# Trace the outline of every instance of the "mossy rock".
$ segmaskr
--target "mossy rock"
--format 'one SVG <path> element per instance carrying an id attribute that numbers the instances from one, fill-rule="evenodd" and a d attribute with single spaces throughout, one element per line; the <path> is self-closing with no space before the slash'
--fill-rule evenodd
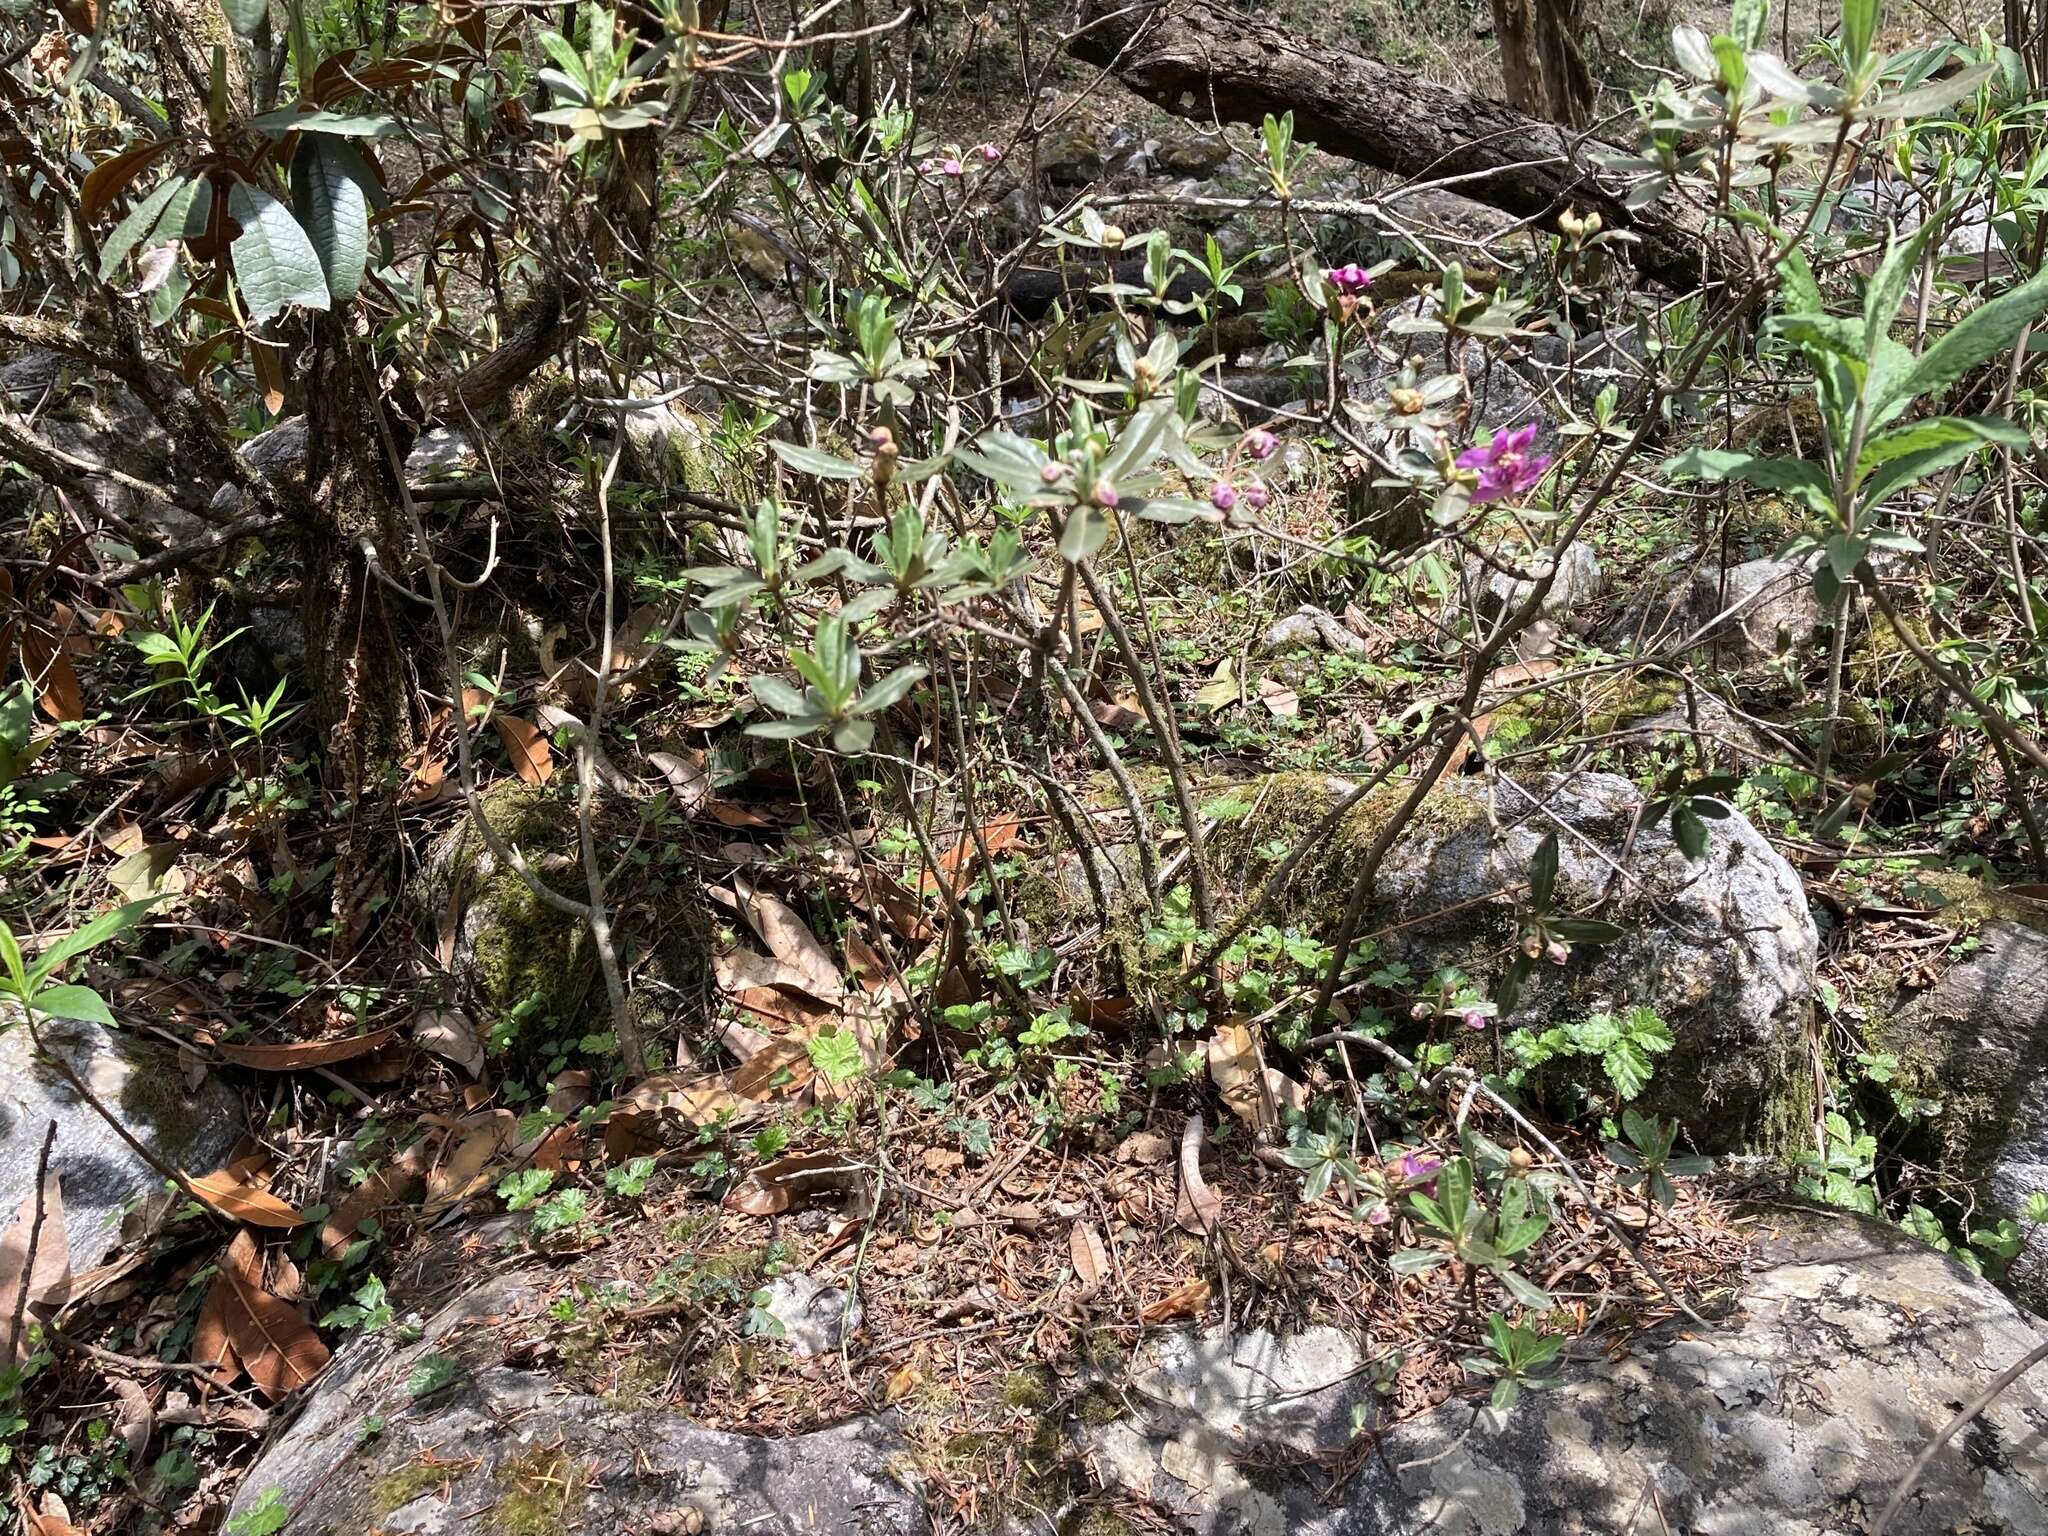
<path id="1" fill-rule="evenodd" d="M 464 998 L 485 1025 L 517 1012 L 596 1034 L 610 1025 L 594 944 L 586 921 L 543 902 L 516 870 L 500 861 L 465 815 L 431 849 L 413 895 L 422 917 L 439 928 L 453 909 L 459 912 L 452 968 Z M 647 1039 L 658 1040 L 705 993 L 709 951 L 709 915 L 695 890 L 649 893 L 622 887 L 607 892 L 621 965 L 631 979 L 628 1004 Z M 518 850 L 528 867 L 573 901 L 585 898 L 574 802 L 565 785 L 534 788 L 508 779 L 481 795 L 482 813 L 501 840 Z"/>
<path id="2" fill-rule="evenodd" d="M 1422 978 L 1451 965 L 1490 986 L 1499 980 L 1518 941 L 1518 890 L 1547 831 L 1559 833 L 1558 915 L 1599 916 L 1625 930 L 1613 944 L 1578 946 L 1565 966 L 1539 966 L 1505 1027 L 1540 1028 L 1641 1005 L 1658 1011 L 1676 1043 L 1658 1059 L 1641 1107 L 1675 1116 L 1706 1150 L 1790 1151 L 1811 1121 L 1811 1090 L 1803 1064 L 1818 942 L 1799 878 L 1761 835 L 1736 813 L 1707 823 L 1707 846 L 1697 861 L 1676 846 L 1667 820 L 1645 820 L 1641 791 L 1613 774 L 1542 775 L 1495 790 L 1478 778 L 1447 781 L 1426 797 L 1378 866 L 1366 930 L 1381 932 L 1380 952 Z M 1409 791 L 1395 782 L 1351 806 L 1290 877 L 1267 920 L 1332 935 L 1373 845 Z M 1218 869 L 1243 871 L 1246 892 L 1272 873 L 1274 848 L 1307 839 L 1352 788 L 1342 780 L 1289 773 L 1243 787 L 1253 811 L 1219 828 L 1212 842 Z"/>

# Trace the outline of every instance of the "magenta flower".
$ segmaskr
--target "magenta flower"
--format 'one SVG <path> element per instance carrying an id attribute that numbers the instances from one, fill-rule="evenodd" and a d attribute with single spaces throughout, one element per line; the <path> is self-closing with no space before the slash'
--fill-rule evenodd
<path id="1" fill-rule="evenodd" d="M 1410 1152 L 1403 1155 L 1396 1168 L 1403 1182 L 1410 1184 L 1433 1177 L 1442 1166 L 1440 1159 L 1422 1153 Z"/>
<path id="2" fill-rule="evenodd" d="M 1227 514 L 1234 509 L 1238 501 L 1238 490 L 1227 481 L 1219 479 L 1212 484 L 1209 493 L 1210 504 L 1218 511 Z"/>
<path id="3" fill-rule="evenodd" d="M 1355 296 L 1364 293 L 1372 281 L 1370 273 L 1356 262 L 1327 270 L 1326 277 L 1330 284 L 1339 293 L 1346 296 Z"/>
<path id="4" fill-rule="evenodd" d="M 986 163 L 995 163 L 1001 160 L 1003 156 L 1002 150 L 993 143 L 985 142 L 977 147 L 976 151 Z"/>
<path id="5" fill-rule="evenodd" d="M 1098 505 L 1104 508 L 1115 508 L 1119 502 L 1119 496 L 1117 490 L 1109 480 L 1103 479 L 1097 482 L 1093 491 L 1093 498 Z"/>
<path id="6" fill-rule="evenodd" d="M 1529 453 L 1538 429 L 1538 423 L 1532 422 L 1512 431 L 1495 432 L 1486 446 L 1474 446 L 1458 456 L 1456 463 L 1459 468 L 1478 472 L 1478 483 L 1471 500 L 1478 504 L 1524 495 L 1540 482 L 1553 461 L 1550 455 Z"/>
<path id="7" fill-rule="evenodd" d="M 941 166 L 942 173 L 949 177 L 959 177 L 965 172 L 961 161 L 954 157 L 948 157 Z"/>
<path id="8" fill-rule="evenodd" d="M 1242 496 L 1245 504 L 1254 511 L 1263 510 L 1269 501 L 1269 491 L 1261 481 L 1253 477 L 1243 489 Z"/>
<path id="9" fill-rule="evenodd" d="M 1275 434 L 1263 428 L 1254 428 L 1246 433 L 1243 440 L 1244 447 L 1253 459 L 1263 461 L 1272 457 L 1279 447 L 1279 440 Z"/>
<path id="10" fill-rule="evenodd" d="M 1392 1213 L 1390 1207 L 1383 1201 L 1374 1204 L 1367 1210 L 1365 1218 L 1368 1223 L 1375 1226 L 1384 1225 L 1392 1219 Z"/>
<path id="11" fill-rule="evenodd" d="M 1483 1011 L 1477 1008 L 1467 1008 L 1462 1015 L 1462 1022 L 1467 1029 L 1476 1031 L 1483 1030 L 1487 1024 L 1487 1018 Z"/>

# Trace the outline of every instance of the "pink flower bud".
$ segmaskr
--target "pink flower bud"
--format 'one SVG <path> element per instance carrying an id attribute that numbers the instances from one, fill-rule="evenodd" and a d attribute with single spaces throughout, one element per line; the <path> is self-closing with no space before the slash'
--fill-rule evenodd
<path id="1" fill-rule="evenodd" d="M 959 177 L 965 172 L 961 161 L 957 158 L 948 158 L 943 163 L 941 167 L 943 174 L 949 177 Z"/>
<path id="2" fill-rule="evenodd" d="M 1227 514 L 1234 509 L 1238 501 L 1238 490 L 1227 481 L 1219 479 L 1212 484 L 1209 493 L 1209 501 L 1216 510 Z"/>
<path id="3" fill-rule="evenodd" d="M 1263 461 L 1272 457 L 1279 447 L 1279 440 L 1275 434 L 1263 428 L 1255 428 L 1245 434 L 1243 441 L 1246 451 L 1256 460 Z"/>
<path id="4" fill-rule="evenodd" d="M 1365 1220 L 1370 1224 L 1376 1226 L 1387 1224 L 1392 1218 L 1390 1207 L 1384 1202 L 1378 1202 L 1368 1209 Z"/>
<path id="5" fill-rule="evenodd" d="M 1548 946 L 1546 953 L 1549 960 L 1554 964 L 1562 966 L 1568 960 L 1570 952 L 1569 946 L 1561 941 L 1552 940 Z"/>
<path id="6" fill-rule="evenodd" d="M 1104 479 L 1097 482 L 1093 491 L 1093 498 L 1098 505 L 1104 508 L 1114 508 L 1118 505 L 1119 497 L 1117 490 L 1110 481 Z"/>
<path id="7" fill-rule="evenodd" d="M 992 143 L 984 143 L 978 146 L 977 152 L 986 163 L 995 163 L 1003 159 L 1003 153 L 999 147 Z"/>
<path id="8" fill-rule="evenodd" d="M 1483 1030 L 1487 1024 L 1486 1015 L 1480 1010 L 1476 1008 L 1471 1008 L 1464 1011 L 1462 1015 L 1462 1022 L 1467 1029 L 1476 1031 Z"/>
<path id="9" fill-rule="evenodd" d="M 1056 462 L 1048 462 L 1041 467 L 1040 473 L 1042 482 L 1049 486 L 1057 484 L 1063 477 L 1066 472 L 1065 466 Z"/>
<path id="10" fill-rule="evenodd" d="M 1434 1011 L 1427 1002 L 1418 1001 L 1411 1005 L 1409 1015 L 1412 1020 L 1419 1021 L 1425 1020 L 1431 1017 Z"/>
<path id="11" fill-rule="evenodd" d="M 1245 504 L 1254 511 L 1264 510 L 1269 501 L 1269 492 L 1262 482 L 1253 478 L 1245 486 L 1242 493 Z"/>

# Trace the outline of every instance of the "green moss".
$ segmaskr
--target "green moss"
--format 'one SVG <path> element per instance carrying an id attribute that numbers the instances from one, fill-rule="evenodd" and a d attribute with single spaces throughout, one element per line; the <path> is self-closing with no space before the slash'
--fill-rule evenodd
<path id="1" fill-rule="evenodd" d="M 1050 1406 L 1055 1399 L 1054 1385 L 1043 1369 L 1028 1369 L 1008 1373 L 1003 1379 L 1001 1386 L 1001 1400 L 1010 1408 L 1041 1412 Z"/>
<path id="2" fill-rule="evenodd" d="M 1927 869 L 1915 871 L 1911 878 L 1919 896 L 1932 898 L 1944 917 L 1952 921 L 1975 925 L 1996 920 L 2013 922 L 2041 932 L 2048 932 L 2048 912 L 2040 904 L 2018 900 L 1974 877 L 1953 870 Z"/>
<path id="3" fill-rule="evenodd" d="M 1084 1512 L 1077 1521 L 1064 1528 L 1064 1536 L 1135 1536 L 1137 1529 L 1131 1522 L 1107 1509 L 1096 1508 Z"/>
<path id="4" fill-rule="evenodd" d="M 488 1529 L 496 1536 L 563 1536 L 572 1529 L 567 1513 L 578 1482 L 589 1479 L 591 1469 L 557 1449 L 537 1448 L 497 1468 L 504 1491 L 488 1513 Z"/>
<path id="5" fill-rule="evenodd" d="M 1130 1407 L 1123 1395 L 1101 1384 L 1089 1388 L 1076 1399 L 1072 1411 L 1075 1418 L 1088 1427 L 1100 1427 L 1117 1422 L 1129 1415 Z"/>
<path id="6" fill-rule="evenodd" d="M 446 1485 L 447 1475 L 445 1469 L 418 1461 L 376 1480 L 371 1489 L 372 1510 L 379 1519 L 427 1494 Z"/>

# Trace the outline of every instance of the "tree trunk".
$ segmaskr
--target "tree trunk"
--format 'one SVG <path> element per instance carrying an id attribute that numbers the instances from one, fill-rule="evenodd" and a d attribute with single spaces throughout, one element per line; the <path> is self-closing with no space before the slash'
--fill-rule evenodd
<path id="1" fill-rule="evenodd" d="M 1134 92 L 1182 117 L 1256 124 L 1268 114 L 1294 113 L 1299 139 L 1339 155 L 1407 177 L 1456 182 L 1456 192 L 1518 216 L 1548 221 L 1567 209 L 1598 213 L 1606 227 L 1632 230 L 1641 240 L 1632 253 L 1641 272 L 1684 291 L 1743 271 L 1746 264 L 1736 235 L 1716 225 L 1710 208 L 1686 197 L 1668 195 L 1643 209 L 1629 210 L 1621 202 L 1626 187 L 1597 170 L 1590 155 L 1612 147 L 1584 140 L 1505 105 L 1430 82 L 1412 73 L 1306 40 L 1209 0 L 1084 0 L 1084 28 L 1068 44 L 1073 54 L 1110 69 Z"/>
<path id="2" fill-rule="evenodd" d="M 1500 46 L 1508 103 L 1522 113 L 1579 128 L 1590 120 L 1594 86 L 1576 37 L 1582 24 L 1581 0 L 1490 0 Z"/>

